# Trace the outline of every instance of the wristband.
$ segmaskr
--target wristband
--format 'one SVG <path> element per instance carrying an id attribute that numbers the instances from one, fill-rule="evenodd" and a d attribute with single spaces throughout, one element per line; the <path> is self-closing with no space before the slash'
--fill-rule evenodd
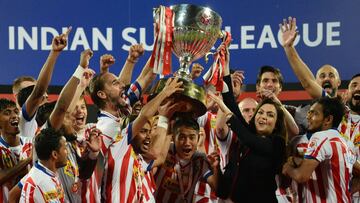
<path id="1" fill-rule="evenodd" d="M 79 65 L 78 66 L 74 73 L 73 72 L 73 77 L 75 77 L 79 79 L 79 81 L 82 77 L 84 73 L 85 69 Z"/>
<path id="2" fill-rule="evenodd" d="M 168 127 L 168 118 L 164 116 L 160 115 L 159 115 L 157 127 L 159 127 L 167 129 Z"/>

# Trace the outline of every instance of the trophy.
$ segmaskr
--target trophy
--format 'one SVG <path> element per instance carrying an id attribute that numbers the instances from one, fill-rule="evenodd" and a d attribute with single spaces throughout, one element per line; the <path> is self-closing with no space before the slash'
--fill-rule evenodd
<path id="1" fill-rule="evenodd" d="M 221 32 L 222 18 L 215 12 L 209 8 L 205 7 L 187 4 L 182 4 L 170 6 L 173 17 L 172 48 L 171 46 L 172 51 L 179 59 L 180 65 L 179 69 L 173 75 L 183 82 L 184 91 L 181 93 L 175 93 L 173 96 L 177 102 L 182 102 L 186 103 L 186 107 L 182 113 L 189 113 L 193 117 L 198 117 L 202 115 L 207 111 L 206 106 L 206 93 L 204 88 L 192 82 L 192 81 L 189 69 L 192 62 L 204 56 L 214 45 L 217 39 L 221 37 Z M 151 91 L 153 94 L 157 94 L 163 89 L 167 79 L 162 78 L 158 81 Z M 158 17 L 159 7 L 154 10 L 154 19 L 157 20 Z"/>

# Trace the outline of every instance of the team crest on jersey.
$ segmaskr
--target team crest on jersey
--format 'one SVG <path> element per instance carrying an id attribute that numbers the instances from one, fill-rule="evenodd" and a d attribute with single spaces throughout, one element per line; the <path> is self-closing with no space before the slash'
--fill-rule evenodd
<path id="1" fill-rule="evenodd" d="M 317 145 L 318 139 L 316 138 L 312 138 L 314 139 L 311 139 L 310 143 L 308 145 L 307 152 L 311 154 L 314 150 L 315 152 L 316 147 L 317 149 Z"/>
<path id="2" fill-rule="evenodd" d="M 53 200 L 62 199 L 64 196 L 63 190 L 61 186 L 57 186 L 56 189 L 57 190 L 52 190 L 44 193 L 44 198 L 46 202 L 52 202 Z"/>
<path id="3" fill-rule="evenodd" d="M 119 132 L 115 138 L 115 142 L 118 142 L 122 140 L 124 136 L 120 133 L 122 132 Z"/>
<path id="4" fill-rule="evenodd" d="M 78 176 L 78 168 L 72 164 L 70 160 L 68 158 L 67 163 L 63 170 L 64 170 L 64 173 L 69 176 L 73 178 L 76 178 L 74 177 Z"/>
<path id="5" fill-rule="evenodd" d="M 138 160 L 138 158 L 136 154 L 132 148 L 131 150 L 131 156 L 132 156 L 134 160 L 133 169 L 133 177 L 140 177 L 142 179 L 145 175 L 144 171 L 142 170 L 140 160 Z"/>
<path id="6" fill-rule="evenodd" d="M 13 163 L 12 159 L 10 155 L 6 153 L 2 153 L 2 158 L 5 168 L 12 168 L 14 164 Z"/>
<path id="7" fill-rule="evenodd" d="M 355 136 L 353 143 L 356 147 L 359 147 L 360 145 L 360 133 L 356 135 Z"/>

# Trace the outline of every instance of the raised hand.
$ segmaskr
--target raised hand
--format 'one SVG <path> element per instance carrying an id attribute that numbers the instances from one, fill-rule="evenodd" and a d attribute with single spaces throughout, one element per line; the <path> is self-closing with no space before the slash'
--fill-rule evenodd
<path id="1" fill-rule="evenodd" d="M 58 36 L 54 37 L 53 41 L 52 42 L 52 50 L 58 52 L 62 51 L 67 45 L 68 37 L 69 34 L 72 28 L 73 27 L 69 27 L 66 32 Z"/>
<path id="2" fill-rule="evenodd" d="M 167 117 L 169 119 L 171 119 L 174 113 L 182 109 L 182 105 L 183 104 L 175 102 L 173 99 L 171 99 L 166 102 L 166 103 L 161 105 L 158 109 L 159 115 L 161 115 Z"/>
<path id="3" fill-rule="evenodd" d="M 113 65 L 115 63 L 115 59 L 112 55 L 108 54 L 105 54 L 100 57 L 100 69 L 101 73 L 106 72 L 107 72 L 109 67 Z"/>
<path id="4" fill-rule="evenodd" d="M 145 50 L 144 49 L 142 44 L 136 44 L 138 45 L 133 45 L 130 47 L 129 54 L 127 60 L 127 61 L 131 63 L 135 63 L 137 62 L 139 57 L 143 55 Z"/>
<path id="5" fill-rule="evenodd" d="M 193 80 L 199 77 L 204 69 L 204 67 L 197 63 L 194 63 L 191 70 L 191 76 Z"/>
<path id="6" fill-rule="evenodd" d="M 80 63 L 79 65 L 84 68 L 88 68 L 89 64 L 89 61 L 93 55 L 93 51 L 91 49 L 88 49 L 84 50 L 81 54 L 80 59 Z"/>
<path id="7" fill-rule="evenodd" d="M 169 78 L 166 83 L 164 88 L 161 93 L 165 94 L 167 98 L 168 97 L 172 95 L 172 94 L 176 92 L 180 92 L 184 90 L 182 87 L 181 89 L 181 87 L 183 83 L 180 81 L 178 81 L 178 78 Z"/>
<path id="8" fill-rule="evenodd" d="M 207 155 L 207 158 L 209 162 L 211 167 L 213 170 L 217 170 L 219 166 L 220 162 L 220 157 L 217 151 L 212 152 L 211 154 Z"/>
<path id="9" fill-rule="evenodd" d="M 100 140 L 101 131 L 95 127 L 90 130 L 90 134 L 88 140 L 86 140 L 86 143 L 89 150 L 93 152 L 99 152 L 101 148 L 101 138 Z"/>
<path id="10" fill-rule="evenodd" d="M 285 47 L 292 47 L 298 33 L 297 29 L 296 28 L 296 18 L 289 17 L 288 20 L 284 19 L 282 24 L 279 24 L 281 32 L 282 32 L 282 46 Z"/>
<path id="11" fill-rule="evenodd" d="M 216 103 L 218 104 L 220 109 L 221 109 L 222 113 L 223 111 L 225 115 L 232 113 L 230 110 L 225 104 L 222 99 L 219 98 L 221 97 L 214 95 L 216 94 L 210 93 L 208 93 L 209 97 Z"/>
<path id="12" fill-rule="evenodd" d="M 264 89 L 260 91 L 260 95 L 262 99 L 267 98 L 271 99 L 271 100 L 280 105 L 282 105 L 281 101 L 278 98 L 274 93 L 272 90 L 271 90 Z"/>
<path id="13" fill-rule="evenodd" d="M 95 75 L 95 71 L 91 69 L 88 68 L 87 70 L 86 68 L 83 74 L 83 76 L 80 80 L 80 83 L 79 84 L 82 89 L 84 89 L 89 86 L 90 82 L 94 76 Z"/>

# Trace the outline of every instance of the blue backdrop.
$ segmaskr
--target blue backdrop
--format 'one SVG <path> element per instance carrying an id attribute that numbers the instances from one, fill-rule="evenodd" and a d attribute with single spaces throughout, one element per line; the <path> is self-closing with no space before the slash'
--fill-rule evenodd
<path id="1" fill-rule="evenodd" d="M 112 0 L 108 1 L 82 0 L 67 1 L 31 0 L 24 1 L 0 0 L 0 84 L 9 85 L 18 75 L 28 75 L 37 76 L 48 54 L 53 34 L 61 33 L 67 26 L 72 26 L 73 30 L 70 35 L 68 49 L 61 54 L 55 69 L 51 85 L 63 85 L 76 67 L 79 61 L 79 55 L 84 48 L 92 48 L 95 53 L 90 65 L 93 69 L 98 70 L 99 58 L 103 53 L 109 53 L 115 56 L 117 62 L 113 69 L 115 73 L 119 72 L 122 65 L 128 54 L 127 50 L 132 43 L 143 43 L 147 51 L 133 74 L 138 74 L 150 53 L 153 42 L 152 8 L 161 5 L 170 5 L 182 3 L 190 3 L 199 5 L 208 6 L 220 14 L 223 19 L 223 29 L 231 30 L 233 37 L 231 49 L 231 66 L 236 69 L 244 69 L 246 74 L 246 83 L 254 85 L 257 72 L 259 67 L 266 64 L 275 66 L 281 69 L 287 82 L 298 82 L 289 65 L 278 39 L 279 24 L 286 16 L 293 16 L 297 18 L 300 37 L 297 46 L 299 53 L 314 72 L 323 64 L 331 64 L 338 68 L 342 79 L 348 80 L 355 72 L 359 72 L 360 53 L 358 48 L 360 44 L 359 34 L 360 28 L 360 1 L 353 0 L 340 2 L 336 0 L 296 0 L 286 1 L 282 0 L 252 1 L 236 0 L 218 1 L 156 1 L 126 1 Z M 173 61 L 173 67 L 177 67 L 179 62 Z M 204 60 L 198 61 L 206 66 Z"/>

